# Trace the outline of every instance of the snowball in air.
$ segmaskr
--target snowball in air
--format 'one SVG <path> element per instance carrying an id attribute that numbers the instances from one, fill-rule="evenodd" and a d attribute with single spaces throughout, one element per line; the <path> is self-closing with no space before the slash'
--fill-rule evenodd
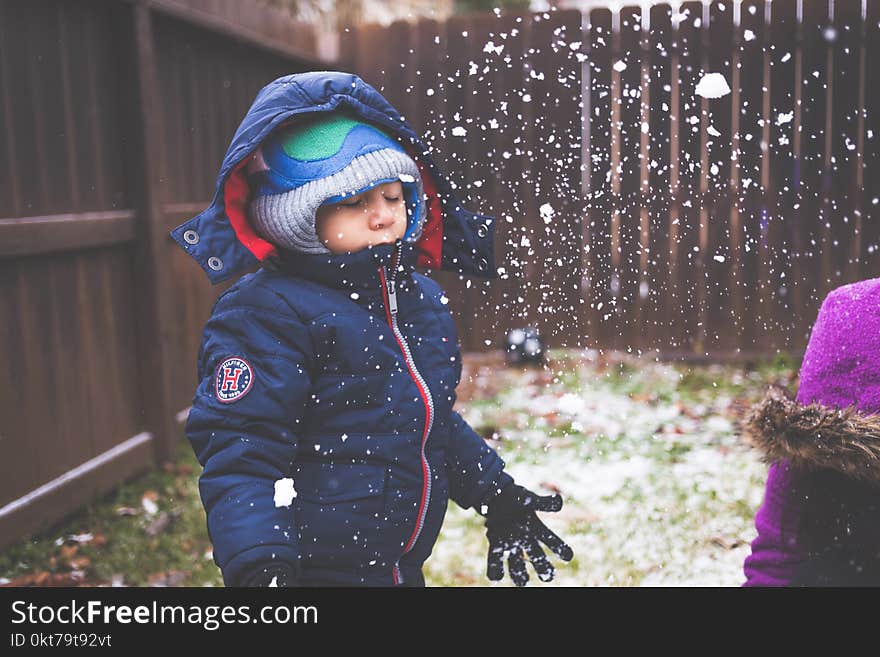
<path id="1" fill-rule="evenodd" d="M 702 78 L 696 86 L 695 93 L 700 96 L 707 98 L 719 98 L 729 94 L 731 90 L 724 76 L 719 73 L 709 73 Z"/>
<path id="2" fill-rule="evenodd" d="M 290 478 L 283 478 L 275 481 L 274 490 L 274 502 L 276 507 L 289 507 L 291 504 L 293 499 L 297 494 L 294 488 L 294 481 Z"/>

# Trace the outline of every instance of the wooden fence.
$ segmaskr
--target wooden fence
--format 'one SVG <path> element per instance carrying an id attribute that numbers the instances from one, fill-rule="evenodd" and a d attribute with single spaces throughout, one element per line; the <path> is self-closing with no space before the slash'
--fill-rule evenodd
<path id="1" fill-rule="evenodd" d="M 878 56 L 880 4 L 877 0 L 749 1 L 655 5 L 645 13 L 638 7 L 516 15 L 502 14 L 358 28 L 343 40 L 344 61 L 380 90 L 432 141 L 438 161 L 452 174 L 466 203 L 501 218 L 496 246 L 507 279 L 485 285 L 443 276 L 466 349 L 497 345 L 510 325 L 534 323 L 552 345 L 657 350 L 668 356 L 744 356 L 802 349 L 822 298 L 833 286 L 880 274 L 880 221 L 877 217 L 877 120 L 880 98 L 876 69 L 866 65 Z M 708 72 L 721 74 L 732 92 L 713 100 L 696 94 L 697 85 Z"/>
<path id="2" fill-rule="evenodd" d="M 219 291 L 209 285 L 202 271 L 168 238 L 167 231 L 209 204 L 221 159 L 236 127 L 261 86 L 280 75 L 329 65 L 315 57 L 312 31 L 292 22 L 285 14 L 249 3 L 225 1 L 3 0 L 0 4 L 0 349 L 3 355 L 0 403 L 0 546 L 64 515 L 98 492 L 168 456 L 183 435 L 177 418 L 189 404 L 196 386 L 195 363 L 201 328 Z"/>

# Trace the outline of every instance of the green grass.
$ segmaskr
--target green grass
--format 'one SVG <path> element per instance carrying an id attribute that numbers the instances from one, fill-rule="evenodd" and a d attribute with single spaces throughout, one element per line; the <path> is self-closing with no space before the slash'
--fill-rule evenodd
<path id="1" fill-rule="evenodd" d="M 794 387 L 797 361 L 781 357 L 746 368 L 734 365 L 660 364 L 627 356 L 586 363 L 575 354 L 553 350 L 548 369 L 500 369 L 491 396 L 462 400 L 464 415 L 483 436 L 498 431 L 501 440 L 492 442 L 517 478 L 560 483 L 567 503 L 561 514 L 544 520 L 575 548 L 575 560 L 565 565 L 556 560 L 557 582 L 568 585 L 634 585 L 656 582 L 658 576 L 688 578 L 690 563 L 727 559 L 727 578 L 737 556 L 718 544 L 741 545 L 747 540 L 765 472 L 730 428 L 731 409 L 756 401 L 768 382 Z M 223 581 L 213 561 L 197 484 L 200 467 L 187 443 L 182 441 L 172 463 L 124 484 L 67 519 L 0 552 L 0 577 L 14 584 L 221 586 Z M 444 528 L 424 571 L 430 586 L 485 586 L 486 540 L 482 517 L 450 503 Z M 528 386 L 551 401 L 565 395 L 626 401 L 621 407 L 646 412 L 646 418 L 617 432 L 581 426 L 570 416 L 550 408 L 530 411 Z M 634 460 L 651 465 L 643 475 L 627 475 L 611 493 L 588 499 L 590 481 L 581 481 L 580 467 L 597 474 Z M 666 420 L 651 424 L 651 408 L 660 416 L 677 407 L 683 411 L 670 422 L 685 422 L 683 434 L 669 433 Z M 718 471 L 700 471 L 700 456 L 724 452 Z M 158 518 L 168 518 L 167 527 L 150 535 Z M 143 505 L 144 496 L 154 500 L 157 508 L 151 515 Z M 695 468 L 696 475 L 675 475 L 678 467 Z M 69 537 L 91 533 L 92 540 L 79 543 Z"/>
<path id="2" fill-rule="evenodd" d="M 49 582 L 71 585 L 101 585 L 115 582 L 134 586 L 157 585 L 198 586 L 222 585 L 222 577 L 208 554 L 211 548 L 207 533 L 204 511 L 199 498 L 197 480 L 200 467 L 187 443 L 180 443 L 174 463 L 121 485 L 109 494 L 94 500 L 78 513 L 28 539 L 20 541 L 0 553 L 0 577 L 27 585 Z M 155 494 L 157 510 L 152 516 L 144 509 L 143 498 Z M 78 543 L 67 538 L 87 534 L 94 536 L 89 542 Z M 160 517 L 168 518 L 168 525 L 159 532 Z"/>

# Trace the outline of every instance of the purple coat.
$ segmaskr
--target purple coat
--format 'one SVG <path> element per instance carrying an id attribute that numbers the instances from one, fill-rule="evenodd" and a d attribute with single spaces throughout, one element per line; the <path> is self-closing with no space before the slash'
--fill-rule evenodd
<path id="1" fill-rule="evenodd" d="M 763 503 L 754 519 L 758 534 L 744 563 L 745 586 L 783 586 L 788 584 L 807 555 L 806 549 L 798 542 L 797 529 L 801 511 L 797 492 L 804 469 L 829 468 L 861 481 L 880 481 L 880 405 L 880 331 L 880 281 L 879 277 L 834 289 L 825 299 L 813 328 L 800 371 L 797 401 L 785 399 L 779 392 L 773 392 L 752 412 L 747 429 L 757 447 L 763 451 L 770 466 Z"/>

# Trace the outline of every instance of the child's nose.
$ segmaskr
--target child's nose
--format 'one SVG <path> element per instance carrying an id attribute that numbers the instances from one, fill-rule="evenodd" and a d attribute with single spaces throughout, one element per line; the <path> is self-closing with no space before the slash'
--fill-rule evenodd
<path id="1" fill-rule="evenodd" d="M 379 230 L 387 228 L 394 223 L 394 218 L 393 207 L 392 209 L 387 202 L 375 204 L 369 208 L 369 227 L 373 230 Z"/>

